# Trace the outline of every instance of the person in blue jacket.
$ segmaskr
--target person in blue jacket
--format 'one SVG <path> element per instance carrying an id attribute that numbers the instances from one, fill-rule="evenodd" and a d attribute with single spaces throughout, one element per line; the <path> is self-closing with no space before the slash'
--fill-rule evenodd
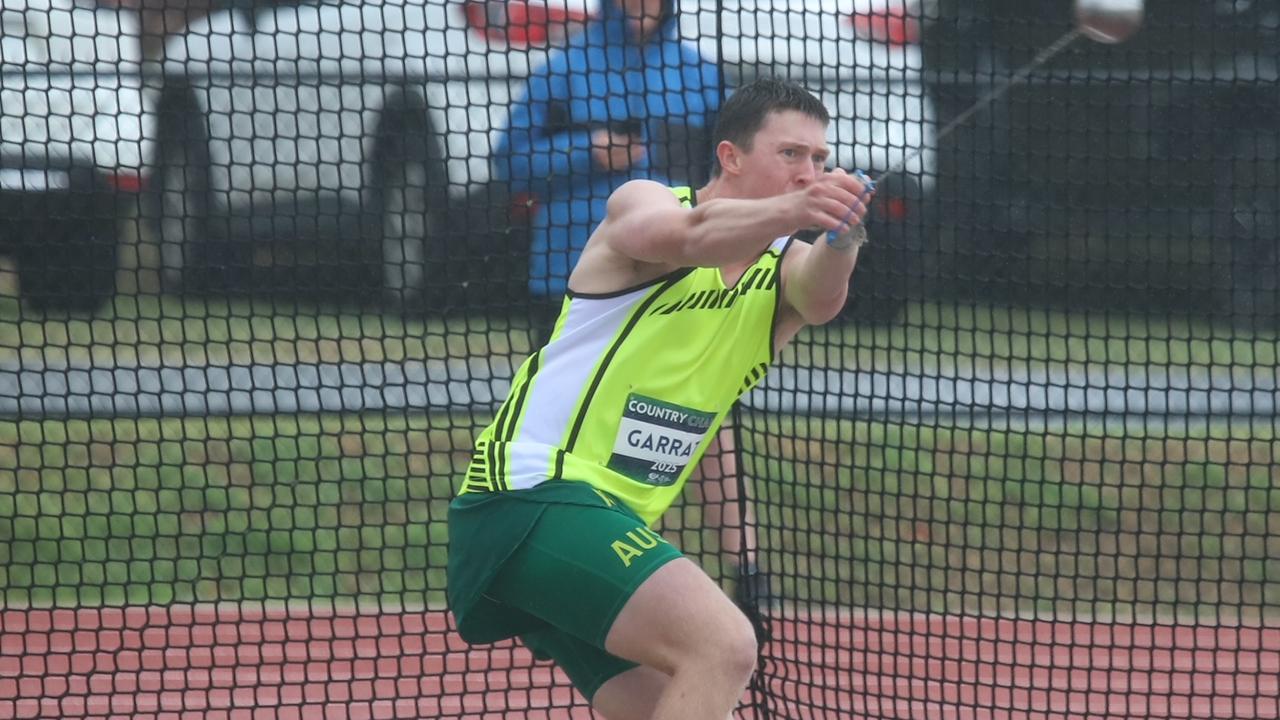
<path id="1" fill-rule="evenodd" d="M 673 0 L 604 0 L 602 12 L 530 74 L 524 93 L 511 105 L 509 125 L 499 137 L 494 156 L 494 175 L 510 184 L 513 193 L 530 193 L 538 203 L 532 221 L 529 290 L 533 296 L 557 304 L 565 290 L 567 278 L 592 229 L 604 218 L 606 202 L 612 191 L 630 179 L 645 178 L 679 186 L 704 182 L 712 155 L 706 141 L 723 92 L 717 63 L 702 57 L 690 42 L 681 42 Z"/>
<path id="2" fill-rule="evenodd" d="M 724 90 L 716 61 L 703 57 L 691 41 L 680 38 L 674 0 L 603 0 L 601 12 L 561 48 L 550 51 L 545 63 L 532 71 L 524 89 L 511 105 L 509 122 L 497 141 L 493 162 L 495 179 L 507 182 L 513 194 L 529 194 L 537 203 L 531 222 L 528 288 L 541 335 L 549 335 L 571 272 L 593 229 L 604 219 L 608 196 L 628 180 L 644 178 L 676 186 L 700 186 L 708 180 L 712 156 L 710 135 Z M 770 601 L 769 583 L 755 562 L 756 545 L 751 505 L 738 502 L 738 462 L 732 428 L 726 428 L 709 449 L 697 471 L 705 503 L 704 524 L 720 529 L 722 551 L 728 556 L 746 559 L 735 567 L 735 597 L 762 630 L 753 606 Z"/>

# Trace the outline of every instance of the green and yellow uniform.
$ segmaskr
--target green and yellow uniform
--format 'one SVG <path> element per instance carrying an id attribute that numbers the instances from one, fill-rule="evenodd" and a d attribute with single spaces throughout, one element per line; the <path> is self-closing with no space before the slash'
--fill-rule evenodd
<path id="1" fill-rule="evenodd" d="M 599 649 L 616 614 L 641 581 L 679 553 L 649 529 L 675 500 L 734 402 L 762 378 L 774 356 L 773 337 L 778 312 L 781 263 L 791 239 L 779 238 L 729 287 L 718 268 L 684 268 L 634 288 L 607 294 L 568 293 L 549 341 L 518 369 L 506 401 L 479 437 L 459 495 L 450 506 L 449 600 L 463 638 L 480 644 L 516 635 L 559 659 L 566 653 L 536 639 L 551 626 Z M 576 678 L 568 661 L 561 663 L 588 698 L 606 677 Z M 554 577 L 558 565 L 589 566 L 596 577 Z M 687 208 L 695 201 L 690 188 L 672 188 Z M 574 619 L 568 628 L 554 616 L 560 611 Z M 513 588 L 512 575 L 525 580 Z"/>

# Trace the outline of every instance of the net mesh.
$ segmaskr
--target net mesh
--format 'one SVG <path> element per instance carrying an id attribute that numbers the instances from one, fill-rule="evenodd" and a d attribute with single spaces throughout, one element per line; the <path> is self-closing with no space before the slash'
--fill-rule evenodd
<path id="1" fill-rule="evenodd" d="M 611 189 L 628 176 L 699 185 L 711 172 L 710 128 L 722 100 L 749 79 L 772 73 L 803 82 L 830 107 L 832 165 L 878 173 L 910 159 L 881 185 L 846 310 L 833 324 L 804 330 L 734 413 L 735 450 L 691 484 L 661 530 L 763 622 L 759 666 L 737 714 L 749 718 L 1280 717 L 1280 489 L 1276 488 L 1278 163 L 1277 2 L 1173 0 L 1148 7 L 1144 28 L 1124 45 L 1078 42 L 935 145 L 936 132 L 1072 26 L 1069 0 L 677 0 L 649 43 L 636 42 L 612 0 L 284 2 L 4 0 L 0 23 L 0 717 L 382 718 L 591 717 L 561 672 L 511 642 L 468 648 L 445 611 L 446 506 L 517 365 L 545 338 L 566 274 Z"/>

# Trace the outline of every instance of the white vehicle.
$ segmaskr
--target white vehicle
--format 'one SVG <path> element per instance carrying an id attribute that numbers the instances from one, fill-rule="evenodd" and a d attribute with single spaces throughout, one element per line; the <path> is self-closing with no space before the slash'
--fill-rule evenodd
<path id="1" fill-rule="evenodd" d="M 114 10 L 76 5 L 69 0 L 5 0 L 0 8 L 0 218 L 0 250 L 17 257 L 21 294 L 40 305 L 90 308 L 114 292 L 119 210 L 136 198 L 142 170 L 144 121 L 139 38 L 134 15 Z"/>
<path id="2" fill-rule="evenodd" d="M 167 43 L 166 90 L 157 110 L 161 124 L 152 182 L 157 191 L 155 215 L 168 280 L 176 284 L 226 270 L 216 282 L 260 288 L 270 276 L 254 270 L 278 262 L 282 247 L 289 266 L 305 256 L 336 263 L 342 279 L 371 281 L 402 301 L 422 292 L 441 255 L 444 235 L 465 244 L 467 228 L 446 221 L 446 213 L 490 201 L 490 155 L 513 95 L 550 48 L 581 27 L 603 0 L 549 0 L 545 3 L 490 0 L 363 0 L 217 12 Z M 681 35 L 709 57 L 721 57 L 731 86 L 764 71 L 806 81 L 836 113 L 830 132 L 838 166 L 882 171 L 933 138 L 932 108 L 922 89 L 913 0 L 678 0 Z M 931 152 L 925 152 L 881 193 L 889 222 L 912 223 L 933 180 Z"/>

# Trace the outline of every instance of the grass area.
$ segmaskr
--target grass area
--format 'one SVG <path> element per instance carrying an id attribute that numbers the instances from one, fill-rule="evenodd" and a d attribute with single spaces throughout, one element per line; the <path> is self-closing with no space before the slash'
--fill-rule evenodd
<path id="1" fill-rule="evenodd" d="M 36 314 L 12 298 L 0 298 L 0 353 L 12 353 L 26 363 L 126 365 L 394 361 L 487 355 L 525 355 L 529 350 L 528 322 L 520 317 L 478 314 L 448 318 L 408 318 L 341 307 L 254 300 L 209 300 L 156 296 L 120 296 L 94 316 L 55 317 Z M 784 354 L 782 362 L 802 366 L 856 368 L 928 373 L 959 373 L 1056 364 L 1232 365 L 1270 368 L 1280 364 L 1280 342 L 1275 335 L 1237 335 L 1231 328 L 1183 318 L 1096 312 L 1071 313 L 1021 308 L 926 303 L 909 305 L 899 323 L 879 328 L 840 324 L 805 331 Z"/>
<path id="2" fill-rule="evenodd" d="M 1101 436 L 1071 432 L 1047 435 L 756 415 L 748 419 L 746 463 L 756 482 L 763 546 L 770 548 L 766 564 L 782 577 L 786 597 L 851 606 L 921 611 L 1051 615 L 1111 619 L 1171 618 L 1244 621 L 1280 617 L 1280 487 L 1274 482 L 1280 451 L 1276 427 L 1228 430 L 1218 427 L 1205 434 L 1177 436 Z"/>
<path id="3" fill-rule="evenodd" d="M 1052 365 L 1114 364 L 1200 366 L 1274 367 L 1280 360 L 1280 343 L 1274 333 L 1238 335 L 1228 326 L 1180 317 L 1147 315 L 1119 312 L 1068 312 L 984 305 L 927 304 L 910 304 L 897 324 L 881 327 L 835 324 L 806 330 L 783 355 L 782 362 L 801 366 L 870 368 L 927 374 L 985 372 Z"/>
<path id="4" fill-rule="evenodd" d="M 352 308 L 252 299 L 189 299 L 161 296 L 119 296 L 93 316 L 54 316 L 35 313 L 12 298 L 0 298 L 0 353 L 15 352 L 15 357 L 28 364 L 101 364 L 106 366 L 211 365 L 260 363 L 373 362 L 453 358 L 477 355 L 527 354 L 529 350 L 528 323 L 481 315 L 443 319 L 409 318 Z"/>
<path id="5" fill-rule="evenodd" d="M 1274 427 L 1183 436 L 1107 437 L 1069 430 L 1051 435 L 754 415 L 744 425 L 744 463 L 754 478 L 765 565 L 777 575 L 787 598 L 860 607 L 1135 618 L 1176 615 L 1246 620 L 1280 612 L 1280 491 L 1273 478 L 1280 446 Z M 488 419 L 480 416 L 327 416 L 0 422 L 0 597 L 7 606 L 304 599 L 416 607 L 443 604 L 447 503 L 468 456 L 472 433 Z M 717 571 L 717 538 L 701 525 L 701 511 L 691 506 L 674 510 L 665 527 L 687 552 Z"/>
<path id="6" fill-rule="evenodd" d="M 482 419 L 454 417 L 444 429 L 422 417 L 370 415 L 19 422 L 0 423 L 0 587 L 4 605 L 66 605 L 320 598 L 374 599 L 408 606 L 439 605 L 443 602 L 446 530 L 443 521 L 455 478 L 466 464 L 472 431 Z"/>

